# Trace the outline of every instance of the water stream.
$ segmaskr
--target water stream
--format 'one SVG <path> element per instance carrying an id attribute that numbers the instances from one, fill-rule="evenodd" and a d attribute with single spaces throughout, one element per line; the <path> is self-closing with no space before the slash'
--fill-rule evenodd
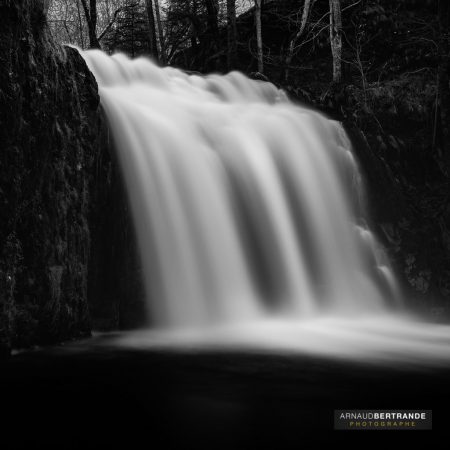
<path id="1" fill-rule="evenodd" d="M 388 357 L 394 347 L 397 355 L 412 354 L 419 359 L 434 354 L 450 360 L 450 335 L 447 328 L 420 324 L 404 317 L 402 296 L 386 254 L 367 225 L 364 185 L 348 139 L 341 125 L 310 109 L 291 102 L 283 92 L 270 83 L 251 80 L 236 71 L 226 75 L 197 76 L 170 67 L 161 68 L 145 58 L 133 60 L 119 54 L 111 57 L 99 51 L 87 51 L 83 55 L 97 79 L 102 103 L 107 115 L 124 177 L 137 234 L 146 290 L 148 322 L 154 328 L 180 336 L 180 330 L 195 330 L 195 345 L 214 341 L 271 348 L 318 352 L 332 355 Z M 128 342 L 143 344 L 141 334 Z M 151 342 L 155 335 L 145 334 L 144 341 Z"/>

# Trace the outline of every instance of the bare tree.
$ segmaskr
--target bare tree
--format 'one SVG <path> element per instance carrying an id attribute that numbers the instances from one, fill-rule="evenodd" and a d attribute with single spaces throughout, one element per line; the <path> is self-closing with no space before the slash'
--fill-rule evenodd
<path id="1" fill-rule="evenodd" d="M 150 54 L 159 60 L 159 57 L 157 44 L 156 31 L 155 20 L 154 15 L 153 4 L 152 0 L 146 0 L 146 8 L 148 25 L 149 39 L 149 46 Z"/>
<path id="2" fill-rule="evenodd" d="M 296 44 L 305 31 L 307 23 L 309 19 L 310 13 L 315 0 L 304 0 L 303 10 L 301 16 L 300 25 L 294 37 L 290 40 L 289 47 L 285 63 L 286 67 L 284 77 L 287 81 L 289 74 L 289 68 L 292 61 Z"/>
<path id="3" fill-rule="evenodd" d="M 97 0 L 89 0 L 89 7 L 87 4 L 87 0 L 81 0 L 88 28 L 89 40 L 89 44 L 90 48 L 101 48 L 99 41 L 97 37 Z"/>
<path id="4" fill-rule="evenodd" d="M 66 42 L 77 45 L 83 48 L 91 46 L 90 34 L 93 30 L 92 23 L 89 29 L 86 17 L 86 8 L 90 17 L 91 3 L 89 0 L 85 1 L 77 0 L 50 0 L 48 9 L 47 20 L 56 39 L 62 42 Z M 96 0 L 96 15 L 96 39 L 100 44 L 113 28 L 131 0 Z"/>
<path id="5" fill-rule="evenodd" d="M 230 70 L 235 69 L 237 65 L 237 36 L 236 13 L 236 0 L 227 0 L 227 18 L 228 40 L 228 52 L 227 56 L 228 68 Z"/>
<path id="6" fill-rule="evenodd" d="M 333 82 L 337 83 L 341 82 L 342 76 L 342 30 L 341 7 L 340 0 L 329 0 L 330 10 L 330 42 L 333 61 Z"/>
<path id="7" fill-rule="evenodd" d="M 212 35 L 216 40 L 219 34 L 218 19 L 218 5 L 216 0 L 204 0 L 205 5 L 207 13 L 207 18 L 208 30 Z"/>
<path id="8" fill-rule="evenodd" d="M 85 47 L 83 34 L 83 23 L 81 15 L 80 4 L 77 0 L 76 4 L 77 6 L 77 12 L 78 24 L 81 47 L 82 48 L 84 48 Z"/>
<path id="9" fill-rule="evenodd" d="M 43 0 L 43 10 L 45 15 L 47 15 L 51 2 L 51 0 Z"/>
<path id="10" fill-rule="evenodd" d="M 264 70 L 263 51 L 262 29 L 261 18 L 262 4 L 263 0 L 254 0 L 255 8 L 255 19 L 256 29 L 257 49 L 258 71 L 259 73 L 263 74 Z"/>
<path id="11" fill-rule="evenodd" d="M 160 9 L 159 2 L 159 0 L 154 0 L 155 2 L 155 11 L 156 15 L 158 32 L 160 47 L 160 59 L 161 63 L 166 64 L 167 62 L 167 55 L 166 51 L 165 42 L 164 30 L 162 25 Z"/>

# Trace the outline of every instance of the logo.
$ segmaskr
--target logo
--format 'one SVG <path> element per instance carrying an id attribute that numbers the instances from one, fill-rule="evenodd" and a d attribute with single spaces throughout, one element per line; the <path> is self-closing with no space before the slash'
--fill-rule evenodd
<path id="1" fill-rule="evenodd" d="M 334 410 L 334 429 L 337 430 L 432 430 L 432 410 Z"/>

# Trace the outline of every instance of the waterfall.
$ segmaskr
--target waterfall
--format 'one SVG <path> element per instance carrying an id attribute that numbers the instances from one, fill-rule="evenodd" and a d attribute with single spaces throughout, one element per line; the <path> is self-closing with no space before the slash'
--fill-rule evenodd
<path id="1" fill-rule="evenodd" d="M 364 186 L 348 138 L 341 125 L 310 109 L 291 102 L 283 92 L 270 83 L 251 80 L 236 71 L 226 75 L 197 76 L 170 67 L 161 68 L 145 58 L 133 60 L 119 54 L 111 57 L 96 50 L 82 53 L 97 80 L 102 104 L 108 118 L 128 194 L 137 235 L 148 302 L 149 323 L 164 327 L 195 326 L 253 320 L 269 317 L 292 319 L 332 315 L 346 317 L 360 313 L 378 313 L 400 306 L 401 296 L 387 258 L 367 224 L 364 201 Z"/>

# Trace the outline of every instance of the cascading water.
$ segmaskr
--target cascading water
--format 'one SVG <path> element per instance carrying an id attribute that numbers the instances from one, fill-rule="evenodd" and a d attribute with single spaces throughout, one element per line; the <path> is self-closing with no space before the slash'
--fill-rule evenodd
<path id="1" fill-rule="evenodd" d="M 312 111 L 293 104 L 272 84 L 251 80 L 236 72 L 223 77 L 214 75 L 203 78 L 171 68 L 161 69 L 144 58 L 132 61 L 121 55 L 109 57 L 99 52 L 88 52 L 86 58 L 98 81 L 103 105 L 110 121 L 132 205 L 144 267 L 151 314 L 159 324 L 182 325 L 256 317 L 268 310 L 306 316 L 328 310 L 340 311 L 375 310 L 385 308 L 393 278 L 381 251 L 367 227 L 355 224 L 362 211 L 355 211 L 348 200 L 352 190 L 362 191 L 360 177 L 345 134 L 340 125 Z"/>
<path id="2" fill-rule="evenodd" d="M 401 303 L 399 290 L 385 254 L 364 221 L 363 188 L 348 138 L 340 125 L 309 109 L 294 104 L 272 84 L 251 80 L 236 71 L 227 75 L 196 76 L 169 67 L 161 68 L 146 59 L 131 60 L 122 55 L 108 56 L 98 50 L 82 54 L 98 80 L 102 104 L 109 120 L 132 209 L 142 261 L 148 301 L 149 321 L 157 327 L 203 329 L 215 324 L 244 324 L 247 331 L 255 324 L 273 319 L 267 333 L 273 336 L 303 318 L 348 317 L 357 314 L 381 315 Z M 320 322 L 313 332 L 302 330 L 302 345 L 316 333 L 315 340 L 342 338 L 342 324 Z M 346 338 L 362 339 L 354 329 L 356 320 L 352 326 L 344 325 Z M 398 341 L 399 332 L 403 338 L 412 331 L 397 326 L 390 327 Z M 309 345 L 313 352 L 318 346 Z"/>

